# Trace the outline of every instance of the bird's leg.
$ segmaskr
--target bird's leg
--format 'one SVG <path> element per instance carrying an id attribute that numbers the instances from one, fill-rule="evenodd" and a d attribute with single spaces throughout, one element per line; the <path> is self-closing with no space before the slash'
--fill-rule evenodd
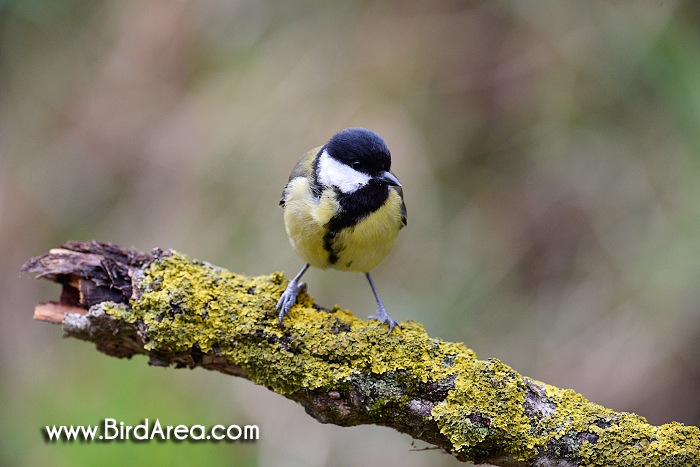
<path id="1" fill-rule="evenodd" d="M 381 300 L 371 277 L 369 272 L 365 273 L 374 294 L 377 304 L 378 309 L 376 313 L 369 316 L 369 319 L 374 319 L 379 321 L 382 323 L 387 323 L 389 326 L 389 330 L 388 335 L 390 335 L 396 325 L 400 330 L 401 328 L 398 322 L 392 319 L 388 314 Z"/>
<path id="2" fill-rule="evenodd" d="M 280 327 L 283 327 L 283 319 L 285 315 L 289 317 L 289 311 L 296 301 L 298 294 L 306 289 L 306 284 L 303 282 L 299 283 L 299 281 L 310 265 L 307 263 L 302 268 L 296 276 L 289 282 L 287 287 L 281 296 L 277 304 L 276 309 L 279 313 L 279 323 Z"/>

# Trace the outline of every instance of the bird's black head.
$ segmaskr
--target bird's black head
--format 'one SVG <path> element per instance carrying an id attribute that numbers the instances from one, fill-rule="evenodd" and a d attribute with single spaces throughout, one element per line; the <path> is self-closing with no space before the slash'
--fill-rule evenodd
<path id="1" fill-rule="evenodd" d="M 390 170 L 391 162 L 391 155 L 383 139 L 373 131 L 363 128 L 349 128 L 336 133 L 328 142 L 324 148 L 332 158 L 358 171 L 371 176 L 375 176 Z"/>
<path id="2" fill-rule="evenodd" d="M 353 193 L 364 187 L 372 186 L 386 190 L 389 185 L 400 186 L 398 179 L 390 172 L 391 160 L 390 152 L 381 137 L 369 130 L 362 128 L 349 128 L 336 134 L 323 146 L 314 163 L 316 182 L 321 186 L 331 186 L 346 194 Z"/>

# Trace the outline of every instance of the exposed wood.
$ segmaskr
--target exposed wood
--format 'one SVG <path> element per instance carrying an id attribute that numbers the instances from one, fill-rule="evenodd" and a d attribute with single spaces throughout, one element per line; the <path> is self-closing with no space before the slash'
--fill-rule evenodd
<path id="1" fill-rule="evenodd" d="M 55 324 L 62 324 L 67 313 L 72 313 L 81 315 L 85 315 L 87 312 L 86 308 L 55 302 L 42 302 L 35 307 L 34 314 L 34 319 L 36 320 L 49 322 Z"/>

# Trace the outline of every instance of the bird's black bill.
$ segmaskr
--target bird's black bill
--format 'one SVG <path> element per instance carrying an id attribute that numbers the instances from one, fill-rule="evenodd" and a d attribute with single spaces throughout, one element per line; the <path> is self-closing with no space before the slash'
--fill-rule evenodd
<path id="1" fill-rule="evenodd" d="M 392 172 L 386 171 L 373 178 L 377 182 L 393 186 L 401 186 L 401 184 L 396 176 Z"/>

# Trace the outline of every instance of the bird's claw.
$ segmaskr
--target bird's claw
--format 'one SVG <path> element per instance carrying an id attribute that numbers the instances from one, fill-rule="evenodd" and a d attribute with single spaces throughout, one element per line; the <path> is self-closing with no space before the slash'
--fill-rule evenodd
<path id="1" fill-rule="evenodd" d="M 284 328 L 283 320 L 285 316 L 289 316 L 289 311 L 295 303 L 299 293 L 306 291 L 306 285 L 305 281 L 298 284 L 293 280 L 289 282 L 287 287 L 280 297 L 276 306 L 276 311 L 279 311 L 279 326 Z"/>
<path id="2" fill-rule="evenodd" d="M 370 315 L 368 318 L 373 319 L 378 321 L 382 324 L 388 324 L 389 328 L 389 331 L 387 335 L 390 335 L 395 327 L 402 329 L 401 325 L 396 321 L 391 318 L 383 307 L 380 307 L 375 314 Z"/>

